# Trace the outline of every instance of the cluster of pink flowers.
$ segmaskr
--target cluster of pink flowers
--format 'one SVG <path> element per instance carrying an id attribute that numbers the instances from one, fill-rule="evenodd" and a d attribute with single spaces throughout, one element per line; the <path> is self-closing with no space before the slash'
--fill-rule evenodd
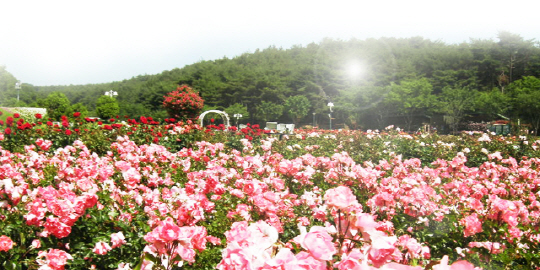
<path id="1" fill-rule="evenodd" d="M 0 251 L 4 251 L 6 252 L 13 248 L 13 242 L 10 237 L 6 236 L 7 235 L 4 235 L 0 236 Z"/>
<path id="2" fill-rule="evenodd" d="M 206 248 L 207 238 L 206 228 L 201 226 L 178 226 L 171 217 L 159 223 L 153 230 L 144 236 L 144 239 L 149 243 L 144 250 L 145 252 L 161 258 L 165 256 L 168 263 L 174 262 L 181 267 L 184 261 L 192 263 L 195 259 L 196 251 L 202 251 Z M 151 269 L 152 262 L 146 260 L 143 269 Z"/>
<path id="3" fill-rule="evenodd" d="M 494 154 L 481 167 L 466 167 L 467 155 L 461 152 L 451 160 L 438 160 L 429 167 L 423 167 L 418 159 L 403 160 L 398 154 L 391 159 L 358 164 L 341 148 L 328 157 L 307 154 L 291 159 L 271 151 L 276 140 L 268 139 L 258 145 L 246 139 L 241 141 L 243 149 L 227 151 L 222 143 L 199 142 L 194 149 L 186 149 L 173 153 L 159 145 L 137 145 L 127 137 L 120 137 L 111 145 L 109 154 L 102 156 L 92 153 L 79 141 L 50 153 L 51 142 L 39 139 L 22 154 L 16 154 L 0 149 L 0 207 L 22 216 L 26 224 L 37 231 L 38 237 L 57 240 L 67 238 L 78 220 L 90 220 L 89 209 L 106 210 L 125 223 L 141 217 L 147 220 L 149 229 L 144 235 L 145 247 L 141 252 L 160 259 L 164 265 L 179 265 L 195 262 L 197 252 L 205 251 L 208 243 L 219 245 L 225 243 L 218 269 L 420 269 L 433 259 L 431 244 L 415 238 L 416 233 L 429 229 L 430 224 L 448 222 L 449 216 L 459 216 L 452 227 L 464 237 L 463 256 L 477 252 L 500 254 L 511 244 L 526 250 L 524 243 L 540 243 L 540 236 L 535 230 L 540 220 L 540 206 L 538 195 L 540 159 L 528 158 L 519 161 Z M 50 246 L 36 247 L 40 251 L 36 261 L 43 269 L 61 269 L 74 256 Z M 108 256 L 111 250 L 122 247 L 128 240 L 118 228 L 112 233 L 95 239 L 90 251 L 100 256 Z M 216 217 L 216 209 L 225 209 L 226 222 L 232 224 L 222 240 L 209 234 L 202 223 Z M 462 260 L 449 265 L 448 256 L 432 269 L 474 269 L 471 264 Z M 0 237 L 0 252 L 10 252 L 16 244 L 6 235 Z M 395 218 L 407 220 L 409 227 L 396 229 Z M 490 235 L 483 235 L 495 224 L 505 229 Z M 146 260 L 142 269 L 151 269 L 153 262 Z"/>
<path id="4" fill-rule="evenodd" d="M 40 266 L 37 270 L 64 270 L 68 260 L 73 260 L 73 257 L 68 253 L 62 250 L 56 249 L 50 249 L 47 251 L 39 251 L 36 261 Z"/>
<path id="5" fill-rule="evenodd" d="M 125 244 L 126 242 L 125 237 L 122 232 L 117 232 L 119 233 L 115 233 L 111 234 L 111 240 L 112 246 L 107 243 L 108 242 L 101 241 L 97 242 L 93 250 L 93 252 L 100 255 L 104 255 L 108 253 L 111 249 L 117 248 Z"/>

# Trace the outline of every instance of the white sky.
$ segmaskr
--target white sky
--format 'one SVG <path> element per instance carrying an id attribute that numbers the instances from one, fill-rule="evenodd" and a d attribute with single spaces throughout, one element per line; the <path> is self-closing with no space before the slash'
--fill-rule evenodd
<path id="1" fill-rule="evenodd" d="M 406 37 L 419 36 L 448 43 L 467 42 L 470 38 L 495 39 L 499 30 L 509 31 L 528 39 L 540 40 L 539 2 L 531 0 L 494 1 L 456 0 L 449 1 L 423 0 L 335 0 L 331 1 L 279 0 L 268 1 L 228 0 L 174 0 L 97 0 L 89 1 L 67 0 L 0 0 L 0 65 L 5 65 L 8 71 L 24 83 L 29 83 L 37 86 L 100 83 L 118 81 L 140 75 L 157 73 L 197 62 L 235 56 L 274 45 L 286 49 L 294 45 L 305 46 L 312 42 L 319 42 L 326 37 L 345 40 L 352 38 Z"/>

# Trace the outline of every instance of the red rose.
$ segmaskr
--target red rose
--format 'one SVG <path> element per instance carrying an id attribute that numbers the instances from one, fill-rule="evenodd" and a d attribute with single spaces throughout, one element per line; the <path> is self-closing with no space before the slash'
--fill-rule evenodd
<path id="1" fill-rule="evenodd" d="M 8 126 L 12 126 L 13 124 L 14 119 L 10 116 L 9 115 L 6 119 L 6 125 Z"/>
<path id="2" fill-rule="evenodd" d="M 35 113 L 35 118 L 38 119 L 42 119 L 43 115 L 42 117 L 42 114 L 37 113 L 36 115 Z"/>
<path id="3" fill-rule="evenodd" d="M 76 112 L 74 113 L 73 114 L 74 117 L 79 117 L 81 113 L 80 112 Z"/>
<path id="4" fill-rule="evenodd" d="M 148 119 L 146 117 L 142 116 L 141 115 L 140 120 L 143 124 L 147 124 L 148 123 Z"/>
<path id="5" fill-rule="evenodd" d="M 6 252 L 13 248 L 13 241 L 7 236 L 4 235 L 0 236 L 0 251 L 6 251 Z"/>

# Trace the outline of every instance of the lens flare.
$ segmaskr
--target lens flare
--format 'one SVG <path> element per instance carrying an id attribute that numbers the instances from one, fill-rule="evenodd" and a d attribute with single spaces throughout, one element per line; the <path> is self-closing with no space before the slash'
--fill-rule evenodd
<path id="1" fill-rule="evenodd" d="M 361 63 L 357 61 L 352 61 L 348 63 L 346 67 L 346 71 L 349 78 L 353 80 L 358 80 L 362 78 L 364 76 L 365 72 L 365 66 Z"/>

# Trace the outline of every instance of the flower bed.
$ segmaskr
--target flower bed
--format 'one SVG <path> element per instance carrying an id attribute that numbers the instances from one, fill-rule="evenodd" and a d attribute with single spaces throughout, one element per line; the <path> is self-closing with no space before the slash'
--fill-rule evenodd
<path id="1" fill-rule="evenodd" d="M 539 141 L 531 137 L 507 137 L 476 133 L 445 137 L 434 134 L 410 135 L 391 129 L 380 132 L 298 130 L 295 135 L 274 138 L 253 127 L 242 130 L 225 130 L 218 126 L 203 129 L 195 125 L 168 121 L 162 124 L 144 119 L 98 123 L 82 120 L 56 126 L 43 123 L 1 136 L 0 197 L 0 260 L 4 269 L 169 269 L 181 266 L 188 269 L 402 269 L 533 269 L 539 267 L 540 213 Z M 26 146 L 17 147 L 15 140 L 25 141 Z"/>

